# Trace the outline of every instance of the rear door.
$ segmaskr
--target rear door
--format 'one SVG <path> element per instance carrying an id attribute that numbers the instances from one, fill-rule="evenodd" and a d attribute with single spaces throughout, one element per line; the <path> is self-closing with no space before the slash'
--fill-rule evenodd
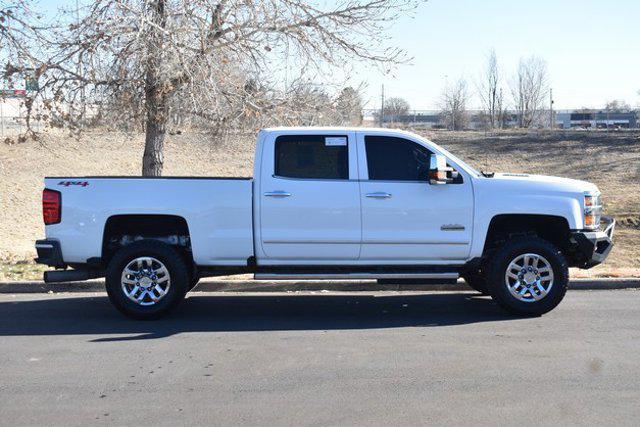
<path id="1" fill-rule="evenodd" d="M 357 166 L 357 152 L 354 132 L 329 132 L 320 134 L 304 133 L 270 134 L 263 147 L 259 194 L 259 212 L 260 242 L 266 263 L 292 264 L 296 263 L 313 264 L 323 264 L 357 259 L 359 255 L 361 235 L 360 193 Z"/>
<path id="2" fill-rule="evenodd" d="M 466 260 L 470 250 L 473 221 L 473 193 L 471 180 L 463 170 L 457 182 L 444 185 L 429 185 L 428 172 L 431 150 L 417 141 L 402 137 L 375 135 L 358 132 L 363 228 L 363 241 L 360 260 L 375 263 L 416 263 L 431 261 Z"/>

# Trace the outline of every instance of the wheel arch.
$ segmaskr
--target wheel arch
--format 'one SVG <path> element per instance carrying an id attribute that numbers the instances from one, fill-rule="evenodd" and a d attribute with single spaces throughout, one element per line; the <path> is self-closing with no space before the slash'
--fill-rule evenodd
<path id="1" fill-rule="evenodd" d="M 500 214 L 494 216 L 490 222 L 485 238 L 482 255 L 486 256 L 496 245 L 514 235 L 529 234 L 534 234 L 543 239 L 548 241 L 553 244 L 561 250 L 565 251 L 569 243 L 570 235 L 570 229 L 569 222 L 565 217 L 556 215 L 534 214 Z"/>
<path id="2" fill-rule="evenodd" d="M 106 220 L 102 236 L 101 259 L 103 264 L 107 265 L 117 250 L 132 243 L 143 240 L 153 240 L 162 242 L 175 248 L 185 259 L 188 266 L 193 266 L 193 258 L 191 246 L 191 237 L 188 224 L 185 218 L 177 215 L 159 214 L 120 214 L 111 216 Z"/>

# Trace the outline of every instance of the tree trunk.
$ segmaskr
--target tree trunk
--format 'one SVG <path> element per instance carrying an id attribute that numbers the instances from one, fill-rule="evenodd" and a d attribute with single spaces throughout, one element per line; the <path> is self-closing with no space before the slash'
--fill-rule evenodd
<path id="1" fill-rule="evenodd" d="M 143 176 L 161 176 L 163 167 L 163 149 L 166 132 L 166 127 L 168 120 L 167 89 L 162 83 L 160 72 L 162 64 L 162 47 L 163 35 L 159 28 L 165 28 L 166 22 L 165 0 L 155 0 L 149 4 L 151 20 L 155 25 L 151 30 L 147 38 L 148 50 L 146 64 L 145 89 L 146 129 L 142 171 Z"/>
<path id="2" fill-rule="evenodd" d="M 145 148 L 143 157 L 142 176 L 161 176 L 162 174 L 164 157 L 163 152 L 164 141 L 166 132 L 166 117 L 162 117 L 162 113 L 153 115 L 151 111 L 148 111 L 147 116 L 145 139 Z"/>
<path id="3" fill-rule="evenodd" d="M 145 147 L 143 158 L 143 163 L 142 172 L 143 176 L 161 176 L 163 167 L 163 149 L 168 119 L 168 115 L 167 96 L 158 85 L 158 77 L 156 72 L 157 68 L 150 68 L 147 73 L 145 104 L 146 112 Z"/>

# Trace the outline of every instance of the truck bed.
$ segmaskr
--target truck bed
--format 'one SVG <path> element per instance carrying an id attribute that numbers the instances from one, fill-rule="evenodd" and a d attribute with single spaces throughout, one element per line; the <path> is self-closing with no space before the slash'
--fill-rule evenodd
<path id="1" fill-rule="evenodd" d="M 247 259 L 253 255 L 252 211 L 252 192 L 253 182 L 251 178 L 195 177 L 144 177 L 122 176 L 84 176 L 80 177 L 45 177 L 45 188 L 61 192 L 62 201 L 61 223 L 46 226 L 46 237 L 59 239 L 65 261 L 71 263 L 84 263 L 89 258 L 101 256 L 104 227 L 110 217 L 118 215 L 175 215 L 185 219 L 189 228 L 195 263 L 202 265 L 246 265 Z"/>

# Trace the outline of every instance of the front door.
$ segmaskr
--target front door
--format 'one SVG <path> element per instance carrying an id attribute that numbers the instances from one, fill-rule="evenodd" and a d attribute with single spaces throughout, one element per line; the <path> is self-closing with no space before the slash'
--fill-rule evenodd
<path id="1" fill-rule="evenodd" d="M 260 241 L 267 263 L 291 264 L 295 263 L 312 264 L 322 264 L 345 260 L 354 260 L 358 258 L 361 238 L 361 220 L 359 184 L 357 178 L 355 132 L 343 132 L 339 134 L 290 134 L 276 136 L 264 146 L 259 193 L 260 203 Z"/>
<path id="2" fill-rule="evenodd" d="M 428 180 L 430 150 L 419 142 L 399 137 L 371 135 L 358 132 L 358 142 L 360 165 L 363 238 L 360 260 L 375 263 L 420 263 L 426 261 L 463 261 L 469 256 L 471 242 L 473 221 L 473 193 L 470 178 L 462 173 L 456 182 L 443 185 L 429 185 Z"/>

